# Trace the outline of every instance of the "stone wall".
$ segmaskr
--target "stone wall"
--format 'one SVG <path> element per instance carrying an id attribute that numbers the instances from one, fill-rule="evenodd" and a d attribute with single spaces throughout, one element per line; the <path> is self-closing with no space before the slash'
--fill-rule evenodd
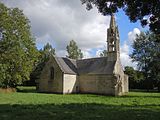
<path id="1" fill-rule="evenodd" d="M 63 93 L 65 94 L 70 93 L 74 93 L 79 92 L 79 88 L 78 84 L 77 75 L 65 74 L 62 76 L 64 77 L 63 82 Z"/>
<path id="2" fill-rule="evenodd" d="M 124 74 L 124 93 L 125 93 L 129 92 L 129 88 L 128 79 L 128 75 Z"/>
<path id="3" fill-rule="evenodd" d="M 80 92 L 83 93 L 92 93 L 101 94 L 105 94 L 114 95 L 114 85 L 113 76 L 111 75 L 91 75 L 87 74 L 89 75 L 81 75 L 78 77 L 80 88 Z"/>
<path id="4" fill-rule="evenodd" d="M 54 58 L 55 57 L 51 57 L 49 61 L 46 63 L 45 67 L 44 67 L 39 80 L 37 85 L 38 87 L 38 92 L 49 92 L 58 93 L 62 93 L 63 91 L 62 83 L 63 79 L 63 74 L 61 70 L 57 64 Z M 50 74 L 50 68 L 53 67 L 54 67 L 54 79 L 51 79 Z"/>
<path id="5" fill-rule="evenodd" d="M 114 73 L 117 78 L 116 77 L 117 81 L 116 79 L 117 83 L 115 91 L 115 95 L 123 95 L 127 93 L 128 91 L 128 76 L 124 74 L 123 68 L 121 64 L 120 59 L 117 59 L 114 70 Z"/>

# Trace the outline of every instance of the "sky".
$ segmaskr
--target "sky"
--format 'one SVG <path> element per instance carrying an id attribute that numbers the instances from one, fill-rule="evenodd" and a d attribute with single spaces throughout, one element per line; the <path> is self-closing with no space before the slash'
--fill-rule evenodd
<path id="1" fill-rule="evenodd" d="M 42 48 L 46 43 L 50 43 L 56 50 L 56 56 L 67 56 L 66 47 L 70 40 L 74 40 L 82 51 L 84 55 L 84 58 L 98 57 L 101 52 L 106 48 L 107 33 L 107 29 L 109 26 L 110 20 L 110 16 L 104 16 L 99 13 L 95 7 L 91 11 L 87 11 L 85 5 L 81 4 L 80 0 L 0 0 L 4 4 L 9 7 L 17 7 L 23 11 L 30 21 L 31 29 L 33 35 L 36 39 L 36 45 L 38 49 Z M 140 34 L 140 31 L 143 30 L 139 22 L 134 23 L 130 23 L 128 18 L 121 9 L 115 16 L 116 18 L 116 22 L 118 26 L 120 35 L 121 61 L 123 66 L 131 66 L 136 68 L 136 63 L 132 63 L 132 61 L 129 55 L 132 51 L 131 46 L 135 38 L 136 34 Z"/>

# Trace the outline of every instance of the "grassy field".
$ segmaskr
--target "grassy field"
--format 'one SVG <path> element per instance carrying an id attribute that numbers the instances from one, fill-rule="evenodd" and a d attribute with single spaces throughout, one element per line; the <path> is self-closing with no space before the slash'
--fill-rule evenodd
<path id="1" fill-rule="evenodd" d="M 33 88 L 23 88 L 25 87 L 19 89 L 22 91 L 15 93 L 10 93 L 6 94 L 0 93 L 0 120 L 160 120 L 160 93 L 130 92 L 127 96 L 119 97 L 104 96 L 100 95 L 82 94 L 66 95 L 52 94 L 48 94 L 36 93 Z"/>

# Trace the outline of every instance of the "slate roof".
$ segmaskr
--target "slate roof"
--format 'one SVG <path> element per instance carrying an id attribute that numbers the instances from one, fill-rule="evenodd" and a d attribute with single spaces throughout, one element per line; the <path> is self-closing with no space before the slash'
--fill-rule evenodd
<path id="1" fill-rule="evenodd" d="M 57 62 L 57 63 L 61 69 L 64 73 L 75 74 L 79 73 L 77 71 L 76 60 L 71 59 L 67 58 L 59 57 L 54 57 Z"/>
<path id="2" fill-rule="evenodd" d="M 57 63 L 61 69 L 64 73 L 73 74 L 112 74 L 114 69 L 115 61 L 107 61 L 107 57 L 102 57 L 86 59 L 79 60 L 75 60 L 67 58 L 59 57 L 55 57 L 55 59 L 57 62 Z"/>
<path id="3" fill-rule="evenodd" d="M 112 74 L 114 69 L 115 61 L 107 61 L 107 57 L 98 57 L 100 58 L 95 58 L 80 60 L 77 61 L 78 71 L 79 74 Z"/>

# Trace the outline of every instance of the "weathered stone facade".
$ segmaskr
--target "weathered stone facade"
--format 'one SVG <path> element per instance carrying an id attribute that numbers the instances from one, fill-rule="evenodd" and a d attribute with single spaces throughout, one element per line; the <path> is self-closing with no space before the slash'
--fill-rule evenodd
<path id="1" fill-rule="evenodd" d="M 40 92 L 48 92 L 63 93 L 63 75 L 64 75 L 62 71 L 57 63 L 52 56 L 49 61 L 47 63 L 43 69 L 42 74 L 41 72 L 40 78 L 37 82 L 37 90 Z M 54 79 L 51 79 L 51 70 L 52 66 L 54 69 Z"/>
<path id="2" fill-rule="evenodd" d="M 98 94 L 115 95 L 115 96 L 119 95 L 123 95 L 128 92 L 128 76 L 124 74 L 120 60 L 120 55 L 119 42 L 120 44 L 118 28 L 115 23 L 115 19 L 113 15 L 111 17 L 110 27 L 107 31 L 107 40 L 108 52 L 107 57 L 103 57 L 86 59 L 78 60 L 74 60 L 67 58 L 62 58 L 53 56 L 52 55 L 50 59 L 46 64 L 43 70 L 39 80 L 37 83 L 37 90 L 40 92 L 63 93 L 63 94 L 74 93 L 91 93 Z"/>

